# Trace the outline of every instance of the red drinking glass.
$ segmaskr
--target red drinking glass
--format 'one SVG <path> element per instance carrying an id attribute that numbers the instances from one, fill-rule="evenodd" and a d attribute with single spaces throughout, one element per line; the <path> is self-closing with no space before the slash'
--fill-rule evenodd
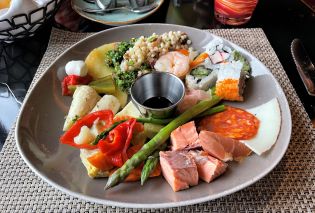
<path id="1" fill-rule="evenodd" d="M 244 24 L 249 21 L 258 2 L 258 0 L 215 0 L 214 2 L 214 6 L 215 16 L 218 21 L 224 24 L 233 25 L 239 25 Z"/>

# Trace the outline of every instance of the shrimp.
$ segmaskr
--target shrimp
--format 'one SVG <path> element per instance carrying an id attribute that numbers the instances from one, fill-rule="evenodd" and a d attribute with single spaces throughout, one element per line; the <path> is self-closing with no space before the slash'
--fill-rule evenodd
<path id="1" fill-rule="evenodd" d="M 180 78 L 184 78 L 186 74 L 190 71 L 190 62 L 189 57 L 177 51 L 167 52 L 166 54 L 161 56 L 156 62 L 154 66 L 154 68 L 158 71 L 162 71 L 171 73 L 175 75 Z"/>

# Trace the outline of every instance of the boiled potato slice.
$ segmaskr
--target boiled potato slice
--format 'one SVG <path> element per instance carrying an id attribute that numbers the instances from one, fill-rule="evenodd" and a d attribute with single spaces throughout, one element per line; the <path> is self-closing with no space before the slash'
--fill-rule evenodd
<path id="1" fill-rule="evenodd" d="M 142 116 L 141 115 L 141 114 L 137 107 L 134 105 L 132 101 L 130 101 L 121 111 L 116 114 L 117 118 L 119 116 L 129 116 L 137 118 Z"/>
<path id="2" fill-rule="evenodd" d="M 89 54 L 85 60 L 88 69 L 88 73 L 94 80 L 105 77 L 109 75 L 111 75 L 114 70 L 115 69 L 110 67 L 105 64 L 105 56 L 107 52 L 114 49 L 117 43 L 113 43 L 105 44 L 99 47 L 92 50 Z"/>
<path id="3" fill-rule="evenodd" d="M 118 88 L 116 87 L 115 93 L 113 95 L 118 99 L 120 103 L 120 107 L 123 108 L 126 106 L 128 98 L 128 94 L 127 93 L 122 91 Z"/>
<path id="4" fill-rule="evenodd" d="M 111 95 L 104 95 L 96 104 L 94 108 L 93 108 L 91 112 L 93 112 L 101 110 L 110 110 L 114 113 L 112 114 L 116 114 L 120 108 L 120 103 L 118 99 L 115 96 Z"/>

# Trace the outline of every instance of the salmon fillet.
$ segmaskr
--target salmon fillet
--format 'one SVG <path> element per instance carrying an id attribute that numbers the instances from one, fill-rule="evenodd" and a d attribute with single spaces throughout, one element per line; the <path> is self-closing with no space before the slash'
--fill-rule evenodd
<path id="1" fill-rule="evenodd" d="M 236 161 L 240 161 L 247 156 L 251 154 L 251 150 L 245 145 L 237 140 L 230 138 L 228 138 L 213 132 L 203 130 L 203 131 L 200 132 L 199 137 L 199 141 L 204 151 L 205 151 L 214 157 L 215 157 L 225 162 L 228 161 L 234 160 Z"/>
<path id="2" fill-rule="evenodd" d="M 210 94 L 203 90 L 197 90 L 191 89 L 187 91 L 182 101 L 178 104 L 177 109 L 178 112 L 181 113 L 182 113 L 191 107 L 195 105 L 200 101 L 202 100 L 209 99 L 211 98 Z"/>
<path id="3" fill-rule="evenodd" d="M 172 150 L 176 150 L 191 149 L 195 148 L 200 147 L 199 138 L 194 121 L 191 121 L 181 126 L 174 130 L 171 134 L 171 138 Z"/>
<path id="4" fill-rule="evenodd" d="M 189 188 L 189 186 L 194 186 L 198 184 L 198 178 L 199 180 L 198 172 L 196 164 L 193 159 L 193 157 L 189 155 L 187 151 L 162 151 L 159 153 L 160 157 L 160 162 L 163 176 L 167 181 L 175 192 L 181 190 Z"/>
<path id="5" fill-rule="evenodd" d="M 216 178 L 222 174 L 226 171 L 228 165 L 225 163 L 211 156 L 205 152 L 203 151 L 192 151 L 192 150 L 188 153 L 194 158 L 195 164 L 196 162 L 199 177 L 206 182 L 209 183 Z"/>

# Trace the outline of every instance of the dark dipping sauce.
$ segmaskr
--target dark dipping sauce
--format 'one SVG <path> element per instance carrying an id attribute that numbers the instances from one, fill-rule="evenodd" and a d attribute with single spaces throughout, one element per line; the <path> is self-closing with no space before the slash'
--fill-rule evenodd
<path id="1" fill-rule="evenodd" d="M 150 98 L 143 102 L 143 105 L 150 108 L 157 108 L 155 109 L 161 108 L 165 108 L 170 106 L 174 104 L 171 101 L 164 97 L 156 96 L 158 97 L 154 97 Z"/>

